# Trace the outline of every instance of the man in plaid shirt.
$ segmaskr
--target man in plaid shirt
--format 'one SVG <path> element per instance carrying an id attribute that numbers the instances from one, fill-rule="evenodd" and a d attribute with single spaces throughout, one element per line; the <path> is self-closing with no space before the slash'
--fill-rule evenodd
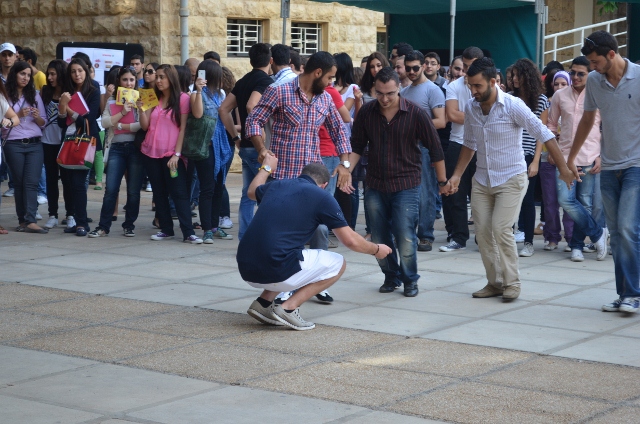
<path id="1" fill-rule="evenodd" d="M 306 64 L 304 73 L 290 82 L 276 87 L 268 87 L 257 105 L 248 116 L 245 129 L 247 138 L 250 138 L 259 155 L 258 162 L 262 163 L 267 151 L 278 158 L 279 167 L 270 176 L 275 179 L 297 178 L 305 165 L 316 162 L 322 163 L 319 145 L 319 127 L 324 124 L 336 146 L 341 162 L 337 169 L 339 188 L 351 183 L 350 165 L 348 158 L 351 149 L 349 140 L 343 128 L 342 120 L 329 94 L 324 92 L 325 87 L 329 85 L 335 76 L 336 66 L 333 56 L 327 52 L 320 51 L 311 56 Z M 265 147 L 261 129 L 270 117 L 274 117 L 270 150 Z"/>

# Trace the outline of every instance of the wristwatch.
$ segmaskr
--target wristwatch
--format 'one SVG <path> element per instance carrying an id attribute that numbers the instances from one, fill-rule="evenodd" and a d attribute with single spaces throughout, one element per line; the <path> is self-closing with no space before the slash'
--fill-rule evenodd
<path id="1" fill-rule="evenodd" d="M 351 165 L 349 161 L 343 161 L 342 163 L 341 161 L 341 165 L 347 169 L 350 169 Z"/>
<path id="2" fill-rule="evenodd" d="M 235 136 L 232 140 L 233 142 L 237 141 L 241 139 L 241 137 L 239 134 Z"/>
<path id="3" fill-rule="evenodd" d="M 264 165 L 260 167 L 259 170 L 260 172 L 260 170 L 264 170 L 270 174 L 271 174 L 272 171 L 270 166 L 268 165 Z"/>
<path id="4" fill-rule="evenodd" d="M 442 182 L 438 182 L 438 186 L 440 187 L 444 187 L 445 186 L 448 184 L 449 180 Z"/>
<path id="5" fill-rule="evenodd" d="M 122 124 L 120 123 L 117 124 L 117 129 L 119 130 L 123 130 Z"/>
<path id="6" fill-rule="evenodd" d="M 176 152 L 173 154 L 177 157 L 181 157 L 181 153 L 180 152 Z"/>

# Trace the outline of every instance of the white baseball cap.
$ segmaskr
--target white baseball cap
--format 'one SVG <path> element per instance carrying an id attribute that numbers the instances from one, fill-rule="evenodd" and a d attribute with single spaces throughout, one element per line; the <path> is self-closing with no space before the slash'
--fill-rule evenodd
<path id="1" fill-rule="evenodd" d="M 0 45 L 0 53 L 1 53 L 5 51 L 9 51 L 13 53 L 14 54 L 18 54 L 14 45 L 10 43 L 2 43 L 4 44 Z"/>

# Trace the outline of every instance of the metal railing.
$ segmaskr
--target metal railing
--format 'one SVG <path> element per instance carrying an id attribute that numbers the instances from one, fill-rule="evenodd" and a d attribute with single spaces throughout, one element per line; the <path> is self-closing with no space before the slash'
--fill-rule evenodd
<path id="1" fill-rule="evenodd" d="M 577 47 L 582 47 L 585 36 L 585 31 L 593 32 L 596 29 L 604 29 L 608 32 L 611 32 L 611 25 L 622 22 L 626 22 L 627 18 L 625 17 L 616 19 L 569 30 L 545 36 L 544 39 L 546 45 L 547 40 L 553 40 L 553 49 L 544 52 L 545 62 L 549 60 L 545 59 L 549 53 L 553 56 L 551 60 L 557 60 L 557 55 L 559 51 L 567 50 L 571 49 L 571 56 L 572 58 L 561 62 L 564 64 L 572 61 L 573 53 L 573 49 Z M 574 44 L 558 47 L 558 38 L 567 35 L 574 35 L 578 33 L 580 34 L 580 42 Z M 627 34 L 626 29 L 625 31 L 613 34 L 614 37 L 622 36 Z M 618 46 L 621 49 L 627 46 L 625 43 Z"/>

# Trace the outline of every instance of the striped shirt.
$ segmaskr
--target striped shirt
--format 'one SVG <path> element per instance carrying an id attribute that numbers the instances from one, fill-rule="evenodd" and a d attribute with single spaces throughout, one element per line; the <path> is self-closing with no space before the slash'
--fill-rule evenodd
<path id="1" fill-rule="evenodd" d="M 319 127 L 324 123 L 327 130 L 336 147 L 339 154 L 350 153 L 351 149 L 348 138 L 343 128 L 342 121 L 330 95 L 325 92 L 314 96 L 310 102 L 299 86 L 299 78 L 295 78 L 290 82 L 277 86 L 269 86 L 265 91 L 259 102 L 248 116 L 246 123 L 246 138 L 261 135 L 262 128 L 270 117 L 274 118 L 271 140 L 270 149 L 278 159 L 278 166 L 271 176 L 276 179 L 291 178 L 297 178 L 306 164 L 313 163 L 323 163 L 320 151 Z"/>
<path id="2" fill-rule="evenodd" d="M 369 148 L 366 182 L 367 186 L 382 192 L 391 193 L 409 189 L 419 186 L 421 182 L 422 157 L 419 142 L 428 149 L 432 163 L 443 160 L 444 156 L 438 135 L 428 114 L 418 106 L 400 96 L 400 108 L 389 123 L 380 110 L 378 101 L 372 101 L 362 106 L 353 127 L 351 140 L 351 144 L 354 152 L 362 156 L 368 144 Z"/>
<path id="3" fill-rule="evenodd" d="M 525 129 L 522 136 L 522 146 L 525 156 L 528 155 L 532 156 L 535 155 L 536 145 L 536 138 L 531 136 Z M 545 94 L 540 94 L 535 112 L 534 113 L 536 117 L 540 118 L 541 114 L 550 107 L 550 103 L 548 99 Z"/>
<path id="4" fill-rule="evenodd" d="M 465 109 L 464 140 L 464 146 L 478 152 L 475 177 L 476 181 L 485 186 L 495 187 L 504 183 L 514 176 L 526 172 L 527 168 L 522 147 L 522 129 L 526 129 L 535 139 L 545 142 L 556 137 L 552 134 L 533 113 L 523 101 L 497 89 L 497 98 L 488 115 L 484 116 L 479 102 L 474 99 L 470 100 Z"/>

